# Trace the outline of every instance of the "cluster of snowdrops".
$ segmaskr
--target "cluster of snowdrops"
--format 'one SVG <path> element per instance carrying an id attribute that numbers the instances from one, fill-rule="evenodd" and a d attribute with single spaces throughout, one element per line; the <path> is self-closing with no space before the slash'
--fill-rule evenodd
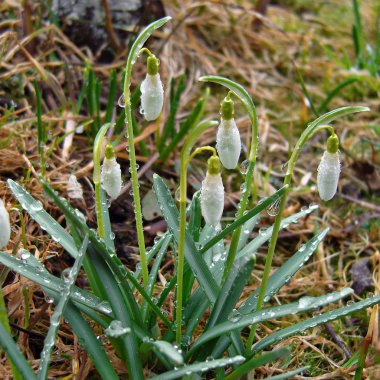
<path id="1" fill-rule="evenodd" d="M 181 150 L 180 188 L 179 211 L 171 198 L 170 192 L 158 176 L 153 178 L 158 201 L 168 224 L 168 231 L 147 255 L 145 244 L 133 133 L 130 88 L 133 65 L 140 54 L 147 53 L 147 75 L 141 86 L 141 112 L 147 121 L 157 120 L 162 111 L 164 100 L 164 90 L 159 73 L 159 60 L 143 45 L 153 31 L 168 22 L 169 16 L 151 24 L 138 36 L 127 59 L 123 98 L 129 152 L 131 181 L 141 266 L 133 275 L 119 261 L 112 241 L 108 210 L 104 192 L 112 199 L 118 198 L 122 189 L 122 174 L 112 144 L 107 144 L 104 150 L 104 158 L 101 166 L 101 149 L 109 125 L 105 125 L 99 130 L 94 143 L 94 177 L 96 210 L 98 226 L 96 233 L 87 227 L 85 220 L 54 192 L 44 180 L 40 178 L 45 190 L 65 213 L 73 233 L 73 238 L 57 223 L 53 229 L 39 213 L 43 213 L 42 206 L 10 179 L 8 185 L 23 207 L 54 237 L 55 227 L 60 231 L 62 245 L 76 260 L 70 275 L 72 280 L 66 288 L 65 296 L 57 297 L 57 321 L 63 314 L 84 256 L 99 253 L 93 265 L 105 272 L 98 276 L 96 270 L 92 270 L 94 288 L 110 302 L 115 315 L 113 322 L 122 323 L 120 338 L 125 346 L 124 352 L 128 369 L 134 378 L 142 379 L 142 368 L 139 357 L 131 345 L 135 344 L 133 325 L 129 318 L 136 317 L 137 324 L 142 313 L 144 322 L 140 327 L 148 325 L 150 310 L 169 327 L 168 336 L 156 341 L 147 340 L 154 346 L 164 350 L 170 360 L 175 362 L 174 370 L 155 378 L 165 380 L 179 377 L 178 365 L 187 373 L 192 367 L 195 372 L 246 361 L 247 366 L 236 368 L 230 378 L 236 378 L 256 365 L 252 358 L 252 350 L 258 318 L 268 318 L 265 312 L 258 314 L 265 303 L 308 260 L 327 230 L 310 240 L 307 250 L 304 245 L 294 259 L 296 263 L 280 272 L 281 281 L 267 289 L 279 230 L 287 225 L 281 218 L 289 191 L 294 167 L 299 154 L 310 137 L 319 131 L 328 130 L 327 146 L 318 168 L 317 185 L 321 199 L 326 201 L 332 199 L 337 189 L 340 171 L 339 152 L 339 140 L 330 122 L 338 117 L 368 110 L 366 107 L 344 107 L 327 113 L 308 125 L 298 141 L 289 160 L 283 187 L 257 207 L 247 210 L 257 153 L 258 137 L 258 120 L 252 98 L 242 86 L 225 78 L 214 76 L 203 77 L 199 80 L 221 84 L 229 89 L 220 106 L 220 121 L 198 120 L 189 132 Z M 196 321 L 211 304 L 212 315 L 204 332 L 187 354 L 185 360 L 190 363 L 193 355 L 202 343 L 224 334 L 223 327 L 214 337 L 209 331 L 226 323 L 235 306 L 250 275 L 254 260 L 254 250 L 241 254 L 240 237 L 242 225 L 255 217 L 275 201 L 280 203 L 273 227 L 269 228 L 265 241 L 270 240 L 260 287 L 254 301 L 247 306 L 253 317 L 248 314 L 240 327 L 252 326 L 244 351 L 234 325 L 216 350 L 218 358 L 229 346 L 230 337 L 239 355 L 215 360 L 207 361 L 207 365 L 194 363 L 186 367 L 184 359 L 171 344 L 174 339 L 169 333 L 175 334 L 176 347 L 189 347 L 191 339 L 184 345 L 182 337 L 183 305 L 189 302 L 192 285 L 188 290 L 184 286 L 184 277 L 198 280 L 200 286 L 193 296 L 199 303 L 194 314 L 200 313 Z M 238 167 L 242 149 L 239 130 L 234 119 L 234 102 L 237 99 L 244 104 L 252 125 L 252 138 L 236 220 L 222 231 L 220 226 L 224 205 L 224 189 L 221 173 L 222 166 L 230 170 Z M 208 169 L 200 191 L 200 209 L 210 233 L 199 252 L 195 245 L 197 238 L 186 236 L 187 221 L 186 170 L 191 159 L 200 152 L 209 152 Z M 170 321 L 151 299 L 158 268 L 172 238 L 176 245 L 176 271 L 170 283 L 176 288 L 175 321 Z M 218 262 L 220 273 L 211 273 L 202 254 L 225 238 L 230 232 L 233 236 L 223 252 L 225 263 Z M 10 239 L 11 229 L 8 212 L 0 200 L 0 247 L 5 247 Z M 52 328 L 40 366 L 41 379 L 46 377 L 50 356 L 58 326 L 58 321 Z M 193 149 L 197 140 L 206 129 L 217 126 L 216 147 L 206 146 Z M 33 275 L 35 263 L 26 269 L 16 260 L 0 253 L 0 260 L 24 276 Z M 301 311 L 335 298 L 327 296 L 320 300 L 300 300 L 295 310 Z M 130 281 L 144 299 L 140 309 L 125 278 Z M 109 280 L 115 291 L 108 299 L 109 288 L 102 294 L 103 276 Z M 150 334 L 149 330 L 136 329 L 136 334 L 143 343 Z M 69 186 L 83 196 L 75 176 L 71 176 Z M 377 297 L 357 304 L 360 308 L 380 302 Z M 117 298 L 119 287 L 132 298 L 128 302 L 121 296 Z M 93 361 L 98 370 L 105 374 L 113 371 Z M 153 265 L 149 274 L 148 268 L 154 253 L 161 256 Z M 335 319 L 355 308 L 349 307 L 329 318 Z M 348 295 L 348 291 L 337 292 L 338 299 Z M 14 350 L 13 360 L 23 362 Z M 185 272 L 185 254 L 190 271 Z M 94 348 L 90 344 L 85 347 L 90 351 Z M 32 376 L 25 363 L 25 372 Z M 33 276 L 33 282 L 40 280 L 38 276 Z M 93 246 L 87 251 L 88 240 Z M 300 216 L 294 216 L 292 220 L 297 221 Z M 14 343 L 9 338 L 9 348 Z M 170 285 L 162 293 L 170 291 Z M 166 359 L 158 355 L 164 364 Z M 82 327 L 74 332 L 81 333 Z M 269 316 L 276 315 L 273 310 Z M 138 281 L 141 276 L 143 285 Z"/>

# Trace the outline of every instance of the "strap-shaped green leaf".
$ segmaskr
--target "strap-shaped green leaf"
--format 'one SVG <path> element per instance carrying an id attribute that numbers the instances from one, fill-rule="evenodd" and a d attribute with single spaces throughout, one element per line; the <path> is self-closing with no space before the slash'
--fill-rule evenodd
<path id="1" fill-rule="evenodd" d="M 209 299 L 211 303 L 215 303 L 219 290 L 219 288 L 214 279 L 202 256 L 199 253 L 191 236 L 186 232 L 185 243 L 185 258 L 192 269 L 200 285 Z M 173 235 L 177 242 L 179 233 L 178 228 L 178 221 L 179 215 L 178 210 L 168 188 L 167 187 L 159 176 L 155 174 L 153 178 L 154 189 L 163 215 Z"/>
<path id="2" fill-rule="evenodd" d="M 307 262 L 316 248 L 315 241 L 323 238 L 328 230 L 325 230 L 310 241 L 306 246 L 301 248 L 297 253 L 293 255 L 283 267 L 284 269 L 270 277 L 266 294 L 267 296 L 275 291 L 275 289 L 279 290 L 286 282 L 292 276 Z M 189 302 L 185 308 L 184 315 L 187 327 L 186 333 L 187 337 L 186 339 L 189 340 L 202 315 L 208 306 L 207 300 L 202 295 L 202 289 L 198 288 L 193 294 Z M 237 259 L 255 253 L 263 244 L 269 240 L 272 234 L 273 227 L 269 227 L 268 229 L 259 231 L 259 233 L 247 246 L 237 253 Z M 289 217 L 282 220 L 280 228 L 285 228 L 292 223 L 296 223 L 302 217 L 310 213 L 319 207 L 315 205 L 313 205 Z M 255 310 L 259 288 L 245 302 L 242 311 L 238 309 L 243 315 Z M 229 337 L 222 337 L 217 344 L 213 353 L 213 357 L 219 357 L 227 348 L 230 343 Z M 221 279 L 221 275 L 224 263 L 221 259 L 213 264 L 215 265 L 210 269 L 217 281 Z"/>
<path id="3" fill-rule="evenodd" d="M 53 292 L 58 298 L 61 292 L 64 287 L 64 283 L 62 279 L 52 275 L 44 269 L 44 267 L 38 262 L 39 266 L 30 263 L 30 259 L 20 259 L 4 252 L 0 251 L 0 263 L 22 276 L 31 280 L 41 286 Z M 74 289 L 70 294 L 70 297 L 74 304 L 81 304 L 107 316 L 112 316 L 112 310 L 108 302 L 102 300 L 89 292 L 76 287 Z M 29 254 L 31 259 L 34 255 Z M 26 250 L 24 254 L 28 253 Z"/>
<path id="4" fill-rule="evenodd" d="M 185 375 L 189 375 L 193 373 L 201 372 L 205 372 L 215 368 L 223 367 L 241 363 L 245 360 L 243 356 L 235 356 L 235 357 L 212 360 L 207 361 L 193 364 L 181 367 L 171 371 L 166 372 L 148 379 L 153 380 L 170 380 L 177 379 Z"/>
<path id="5" fill-rule="evenodd" d="M 148 285 L 146 289 L 146 293 L 151 297 L 153 292 L 154 286 L 156 282 L 158 272 L 160 268 L 161 263 L 166 253 L 172 238 L 172 234 L 167 234 L 164 239 L 162 243 L 159 251 L 156 256 L 154 263 L 149 273 L 149 278 Z M 147 319 L 148 313 L 148 304 L 144 303 L 142 307 L 142 313 L 143 319 L 144 323 Z"/>
<path id="6" fill-rule="evenodd" d="M 84 235 L 88 234 L 90 242 L 93 247 L 108 265 L 114 274 L 115 280 L 122 289 L 128 300 L 130 309 L 133 311 L 133 319 L 138 323 L 142 324 L 140 311 L 135 298 L 127 281 L 125 281 L 126 277 L 131 278 L 131 274 L 125 267 L 121 261 L 113 251 L 108 248 L 103 240 L 97 236 L 95 232 L 91 229 L 77 217 L 76 210 L 74 210 L 67 200 L 59 196 L 49 185 L 43 178 L 39 178 L 45 192 L 61 210 L 69 221 L 77 230 L 77 232 L 84 236 Z M 146 294 L 142 295 L 147 298 L 151 302 L 150 298 Z M 137 283 L 139 291 L 143 288 Z"/>
<path id="7" fill-rule="evenodd" d="M 235 261 L 235 262 L 220 292 L 207 324 L 206 329 L 211 328 L 217 324 L 222 322 L 228 319 L 228 317 L 233 310 L 240 297 L 242 292 L 250 277 L 255 261 L 255 256 L 248 257 L 248 255 Z"/>
<path id="8" fill-rule="evenodd" d="M 119 379 L 100 341 L 91 328 L 74 305 L 69 302 L 64 313 L 65 320 L 68 322 L 77 336 L 79 341 L 85 349 L 102 379 L 106 379 L 115 380 Z M 26 379 L 30 379 L 27 376 Z"/>
<path id="9" fill-rule="evenodd" d="M 58 222 L 54 219 L 44 210 L 41 202 L 33 198 L 30 194 L 14 181 L 8 178 L 7 184 L 10 189 L 24 210 L 28 212 L 31 217 L 39 224 L 41 228 L 51 235 L 51 237 L 61 245 L 71 256 L 75 258 L 77 253 L 77 249 L 73 239 Z"/>
<path id="10" fill-rule="evenodd" d="M 213 308 L 208 322 L 206 326 L 205 331 L 222 322 L 228 319 L 229 315 L 237 311 L 234 308 L 240 297 L 242 292 L 250 277 L 255 261 L 255 256 L 249 256 L 247 255 L 239 259 L 235 260 L 234 264 L 220 292 L 217 300 Z M 244 352 L 244 346 L 240 337 L 238 334 L 234 334 L 231 339 L 240 355 Z M 212 348 L 212 344 L 209 343 L 206 349 L 202 353 L 202 357 L 207 357 Z"/>
<path id="11" fill-rule="evenodd" d="M 353 290 L 349 288 L 345 288 L 340 291 L 317 297 L 303 297 L 297 302 L 285 305 L 264 309 L 251 313 L 248 315 L 236 315 L 228 321 L 219 324 L 208 330 L 203 334 L 199 338 L 195 343 L 187 355 L 190 356 L 201 346 L 207 342 L 215 338 L 229 333 L 236 330 L 240 330 L 245 327 L 269 320 L 300 312 L 305 312 L 339 300 L 347 296 L 353 292 Z"/>
<path id="12" fill-rule="evenodd" d="M 122 328 L 131 328 L 131 333 L 126 335 L 121 336 L 118 340 L 123 344 L 124 352 L 124 359 L 130 372 L 131 378 L 136 379 L 143 379 L 143 374 L 142 367 L 138 351 L 138 346 L 137 341 L 133 327 L 133 311 L 130 304 L 116 282 L 113 274 L 104 263 L 103 259 L 97 253 L 90 249 L 89 252 L 90 258 L 102 279 L 104 287 L 107 291 L 108 299 L 112 307 L 115 316 L 122 324 Z"/>
<path id="13" fill-rule="evenodd" d="M 285 373 L 269 377 L 264 379 L 265 380 L 283 380 L 291 378 L 294 376 L 307 370 L 310 369 L 310 366 L 303 366 L 305 367 L 301 367 L 295 370 L 290 371 Z"/>
<path id="14" fill-rule="evenodd" d="M 234 370 L 232 373 L 225 377 L 225 380 L 233 380 L 242 378 L 242 376 L 249 372 L 253 369 L 266 364 L 287 356 L 290 354 L 290 350 L 287 348 L 283 348 L 270 352 L 263 353 L 262 355 L 256 356 L 247 361 Z"/>
<path id="15" fill-rule="evenodd" d="M 59 328 L 60 320 L 69 300 L 70 295 L 74 287 L 74 284 L 82 265 L 83 260 L 88 246 L 88 236 L 86 235 L 73 266 L 64 282 L 64 287 L 60 295 L 60 299 L 51 318 L 49 330 L 45 339 L 43 349 L 41 353 L 41 358 L 38 373 L 38 377 L 40 380 L 44 380 L 48 373 L 48 368 L 50 361 L 51 352 L 54 346 L 57 332 Z"/>
<path id="16" fill-rule="evenodd" d="M 32 369 L 27 362 L 25 358 L 20 351 L 17 345 L 14 341 L 11 336 L 3 325 L 4 324 L 0 323 L 0 346 L 7 354 L 11 359 L 25 379 L 36 380 L 37 378 Z"/>
<path id="17" fill-rule="evenodd" d="M 280 288 L 296 274 L 310 258 L 315 251 L 319 243 L 324 237 L 328 231 L 328 229 L 326 229 L 320 233 L 303 246 L 273 274 L 269 277 L 264 300 L 266 302 L 277 293 Z M 256 310 L 257 298 L 260 291 L 260 287 L 252 293 L 252 295 L 239 307 L 239 312 L 244 315 Z M 230 343 L 229 337 L 225 336 L 220 338 L 213 353 L 214 357 L 217 357 L 225 351 Z M 289 222 L 289 218 L 287 218 L 281 222 L 282 227 Z M 266 237 L 268 240 L 269 229 L 260 235 L 267 235 Z M 257 239 L 263 240 L 264 236 L 259 236 Z M 303 212 L 309 212 L 309 209 Z M 293 218 L 298 215 L 296 213 Z M 274 228 L 270 227 L 271 231 Z"/>
<path id="18" fill-rule="evenodd" d="M 327 227 L 325 230 L 315 236 L 304 245 L 300 247 L 298 251 L 278 269 L 276 271 L 269 279 L 265 295 L 265 302 L 268 302 L 270 298 L 274 296 L 281 288 L 285 284 L 293 277 L 296 272 L 302 268 L 304 264 L 308 261 L 329 230 Z M 256 309 L 258 295 L 260 291 L 260 287 L 253 292 L 253 293 L 241 306 L 239 310 L 242 314 L 246 314 Z"/>
<path id="19" fill-rule="evenodd" d="M 253 353 L 257 352 L 262 350 L 270 345 L 277 343 L 277 342 L 295 334 L 304 332 L 307 328 L 312 328 L 318 325 L 337 319 L 380 303 L 380 296 L 375 296 L 348 306 L 330 311 L 309 319 L 305 321 L 295 324 L 289 327 L 278 331 L 268 336 L 253 346 Z M 324 296 L 324 297 L 328 297 L 332 295 L 331 294 Z"/>

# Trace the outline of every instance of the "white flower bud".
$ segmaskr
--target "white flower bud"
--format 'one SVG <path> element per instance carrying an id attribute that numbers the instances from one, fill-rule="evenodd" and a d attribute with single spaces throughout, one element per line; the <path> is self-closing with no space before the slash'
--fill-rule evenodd
<path id="1" fill-rule="evenodd" d="M 223 165 L 227 169 L 233 169 L 237 166 L 241 151 L 241 145 L 240 134 L 235 122 L 234 118 L 227 120 L 222 118 L 218 129 L 216 141 L 216 148 L 218 152 L 219 157 Z"/>
<path id="2" fill-rule="evenodd" d="M 103 163 L 101 171 L 101 186 L 112 199 L 116 199 L 119 195 L 121 191 L 122 184 L 121 175 L 121 171 L 120 166 L 117 162 L 115 157 L 109 158 L 105 157 Z"/>
<path id="3" fill-rule="evenodd" d="M 162 110 L 163 106 L 163 94 L 164 96 L 163 86 L 159 75 L 158 73 L 154 75 L 147 74 L 146 77 L 142 83 L 140 88 L 141 92 L 141 107 L 140 111 L 144 116 L 147 121 L 151 121 L 157 119 Z"/>
<path id="4" fill-rule="evenodd" d="M 217 226 L 219 223 L 223 212 L 224 204 L 224 189 L 220 173 L 216 174 L 211 174 L 207 172 L 205 180 L 202 182 L 201 195 L 201 208 L 202 214 L 205 220 L 208 225 Z"/>
<path id="5" fill-rule="evenodd" d="M 67 185 L 67 191 L 69 198 L 76 199 L 83 199 L 83 190 L 81 185 L 77 180 L 76 176 L 72 174 L 72 175 L 69 176 L 69 179 Z"/>
<path id="6" fill-rule="evenodd" d="M 10 231 L 11 233 L 9 215 L 1 199 L 0 202 L 0 248 L 2 248 L 6 246 L 10 238 Z"/>
<path id="7" fill-rule="evenodd" d="M 327 151 L 325 151 L 322 158 L 318 168 L 317 185 L 321 200 L 327 201 L 333 198 L 336 192 L 338 184 L 340 172 L 340 166 L 339 153 L 330 153 Z"/>

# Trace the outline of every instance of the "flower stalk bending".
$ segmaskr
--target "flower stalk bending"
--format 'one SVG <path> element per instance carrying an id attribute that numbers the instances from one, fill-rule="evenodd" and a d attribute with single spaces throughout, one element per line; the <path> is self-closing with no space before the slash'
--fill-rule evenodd
<path id="1" fill-rule="evenodd" d="M 329 125 L 323 125 L 331 122 L 337 118 L 353 113 L 366 111 L 370 110 L 366 107 L 356 106 L 351 107 L 343 107 L 329 112 L 321 116 L 313 122 L 309 124 L 299 138 L 288 162 L 288 168 L 284 180 L 284 186 L 288 185 L 281 199 L 279 210 L 274 223 L 271 239 L 269 245 L 262 279 L 256 309 L 256 311 L 260 311 L 265 300 L 266 303 L 266 290 L 269 278 L 271 267 L 280 227 L 282 214 L 284 210 L 288 195 L 290 191 L 290 185 L 295 165 L 299 155 L 302 149 L 308 140 L 317 133 L 324 129 L 328 129 L 331 135 L 335 136 L 334 129 Z M 256 325 L 252 325 L 246 348 L 246 356 L 249 357 L 254 339 L 256 329 Z"/>
<path id="2" fill-rule="evenodd" d="M 129 150 L 130 170 L 133 195 L 134 207 L 138 244 L 140 255 L 142 273 L 144 286 L 146 287 L 148 283 L 148 269 L 145 244 L 142 218 L 141 203 L 139 191 L 139 185 L 138 181 L 133 128 L 132 119 L 131 96 L 130 89 L 132 74 L 132 68 L 140 52 L 143 45 L 155 29 L 159 28 L 171 19 L 171 17 L 165 17 L 149 25 L 136 39 L 130 50 L 127 60 L 125 72 L 124 89 L 123 93 L 125 102 L 125 119 Z"/>

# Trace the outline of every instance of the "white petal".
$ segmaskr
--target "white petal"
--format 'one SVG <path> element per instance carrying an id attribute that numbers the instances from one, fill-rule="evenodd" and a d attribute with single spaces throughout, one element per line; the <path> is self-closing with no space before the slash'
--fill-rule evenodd
<path id="1" fill-rule="evenodd" d="M 76 176 L 74 175 L 70 175 L 69 178 L 67 185 L 67 192 L 69 197 L 73 199 L 82 199 L 83 197 L 83 190 L 81 185 L 77 180 Z"/>
<path id="2" fill-rule="evenodd" d="M 220 221 L 223 212 L 224 204 L 224 189 L 221 176 L 220 174 L 211 174 L 207 173 L 205 179 L 202 183 L 201 196 L 201 206 L 202 214 L 205 220 L 208 225 L 217 226 Z"/>
<path id="3" fill-rule="evenodd" d="M 325 201 L 329 200 L 333 198 L 336 192 L 338 184 L 340 172 L 340 168 L 339 153 L 330 153 L 325 151 L 322 158 L 318 168 L 317 185 L 318 189 L 321 199 Z"/>
<path id="4" fill-rule="evenodd" d="M 218 153 L 220 159 L 223 165 L 227 169 L 233 169 L 237 166 L 239 159 L 241 151 L 241 145 L 240 134 L 234 119 L 226 120 L 222 119 L 218 129 L 216 141 L 217 142 L 216 146 Z"/>
<path id="5" fill-rule="evenodd" d="M 111 198 L 116 199 L 120 193 L 122 184 L 121 175 L 121 171 L 120 166 L 117 162 L 115 157 L 110 159 L 104 158 L 101 173 L 101 186 Z"/>
<path id="6" fill-rule="evenodd" d="M 156 120 L 162 110 L 163 104 L 163 87 L 162 83 L 160 79 L 160 75 L 158 73 L 155 75 L 150 75 L 148 74 L 142 83 L 140 88 L 141 92 L 141 112 L 144 116 L 147 121 Z"/>
<path id="7" fill-rule="evenodd" d="M 1 199 L 0 202 L 0 248 L 2 248 L 6 246 L 10 238 L 10 233 L 11 231 L 10 226 L 9 215 Z"/>

